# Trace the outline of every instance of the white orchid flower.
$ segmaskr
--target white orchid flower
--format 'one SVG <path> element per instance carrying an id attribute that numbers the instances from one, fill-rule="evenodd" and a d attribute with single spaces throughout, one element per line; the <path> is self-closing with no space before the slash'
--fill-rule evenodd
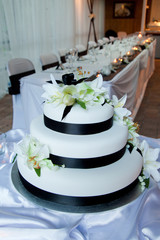
<path id="1" fill-rule="evenodd" d="M 120 107 L 116 107 L 118 108 L 114 108 L 114 120 L 119 121 L 123 126 L 124 122 L 124 118 L 126 117 L 126 118 L 130 116 L 131 114 L 131 113 L 128 109 Z"/>
<path id="2" fill-rule="evenodd" d="M 53 84 L 58 86 L 58 85 L 53 75 L 54 74 L 50 74 L 50 77 Z"/>
<path id="3" fill-rule="evenodd" d="M 62 95 L 63 87 L 59 87 L 58 85 L 53 85 L 55 84 L 46 83 L 48 84 L 45 84 L 42 86 L 45 92 L 43 93 L 41 97 L 45 98 L 48 103 L 54 103 L 56 105 L 60 104 L 61 102 L 62 104 L 63 93 Z"/>
<path id="4" fill-rule="evenodd" d="M 112 101 L 115 108 L 117 108 L 121 107 L 122 108 L 125 104 L 127 99 L 127 95 L 126 94 L 120 99 L 118 99 L 117 96 L 113 95 L 112 97 Z"/>
<path id="5" fill-rule="evenodd" d="M 112 98 L 112 103 L 114 107 L 114 120 L 118 121 L 122 124 L 124 124 L 124 119 L 130 116 L 131 114 L 131 113 L 128 109 L 123 107 L 125 105 L 127 97 L 126 93 L 121 99 L 118 99 L 117 96 L 113 95 Z"/>
<path id="6" fill-rule="evenodd" d="M 101 89 L 103 84 L 103 79 L 101 74 L 99 74 L 97 78 L 91 82 L 90 87 L 93 89 Z"/>
<path id="7" fill-rule="evenodd" d="M 125 124 L 128 128 L 128 133 L 129 131 L 128 138 L 128 142 L 132 143 L 136 148 L 139 144 L 139 139 L 138 141 L 139 134 L 137 133 L 139 129 L 139 125 L 138 124 L 133 122 L 131 118 L 127 117 L 129 118 L 125 118 L 124 121 Z"/>
<path id="8" fill-rule="evenodd" d="M 89 86 L 93 89 L 95 93 L 100 94 L 104 94 L 104 95 L 108 94 L 108 92 L 107 88 L 104 88 L 103 85 L 103 79 L 101 74 L 99 74 L 97 78 L 89 83 L 90 85 Z"/>
<path id="9" fill-rule="evenodd" d="M 26 135 L 26 136 L 22 141 L 15 145 L 14 150 L 16 154 L 17 152 L 18 158 L 23 159 L 23 160 L 27 166 L 31 169 L 39 169 L 43 166 L 45 166 L 51 169 L 53 166 L 52 162 L 48 159 L 49 157 L 49 150 L 47 146 L 42 144 L 35 138 L 29 135 Z"/>
<path id="10" fill-rule="evenodd" d="M 144 140 L 140 145 L 140 147 L 139 147 L 142 152 L 143 158 L 143 173 L 147 179 L 148 178 L 151 176 L 152 176 L 155 181 L 158 182 L 160 181 L 160 174 L 158 170 L 160 167 L 160 162 L 157 161 L 159 155 L 160 149 L 158 148 L 154 149 L 150 148 L 149 147 L 148 143 Z"/>

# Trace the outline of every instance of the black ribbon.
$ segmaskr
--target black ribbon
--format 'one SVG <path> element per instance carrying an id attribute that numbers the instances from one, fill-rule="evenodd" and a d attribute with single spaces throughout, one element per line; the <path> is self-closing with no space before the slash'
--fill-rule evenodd
<path id="1" fill-rule="evenodd" d="M 55 155 L 50 154 L 49 158 L 52 162 L 54 164 L 61 165 L 65 165 L 65 168 L 81 168 L 79 169 L 95 168 L 105 166 L 113 163 L 117 161 L 124 155 L 126 148 L 126 146 L 125 145 L 122 149 L 114 153 L 107 155 L 98 157 L 88 158 L 77 158 L 63 157 Z"/>
<path id="2" fill-rule="evenodd" d="M 76 85 L 86 80 L 88 78 L 81 78 L 81 79 L 77 81 L 78 80 L 74 79 L 74 74 L 72 73 L 68 73 L 70 74 L 66 74 L 62 75 L 62 81 L 58 80 L 55 81 L 58 83 L 63 83 L 65 85 Z"/>
<path id="3" fill-rule="evenodd" d="M 136 180 L 126 187 L 118 191 L 108 194 L 96 196 L 82 197 L 69 196 L 52 193 L 45 191 L 34 186 L 24 179 L 20 173 L 19 171 L 20 178 L 25 188 L 31 193 L 35 196 L 42 199 L 52 202 L 65 205 L 76 206 L 89 206 L 106 203 L 109 203 L 118 199 L 126 195 L 135 188 L 139 181 L 138 178 Z"/>
<path id="4" fill-rule="evenodd" d="M 70 74 L 66 74 L 62 75 L 62 80 L 56 80 L 57 84 L 72 85 L 76 85 L 82 82 L 87 80 L 87 78 L 81 78 L 81 79 L 77 81 L 78 80 L 74 79 L 74 74 L 72 73 L 68 73 Z M 53 82 L 50 80 L 46 82 L 51 83 Z"/>
<path id="5" fill-rule="evenodd" d="M 79 135 L 83 135 L 94 134 L 102 132 L 107 130 L 111 128 L 113 124 L 113 117 L 105 121 L 97 123 L 87 124 L 81 124 L 67 123 L 56 121 L 52 119 L 51 119 L 44 115 L 44 123 L 46 127 L 52 130 L 63 133 L 68 134 Z"/>

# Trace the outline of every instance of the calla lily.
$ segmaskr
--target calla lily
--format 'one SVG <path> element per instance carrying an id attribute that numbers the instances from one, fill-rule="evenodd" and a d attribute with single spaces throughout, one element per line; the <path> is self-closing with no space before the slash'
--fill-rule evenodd
<path id="1" fill-rule="evenodd" d="M 143 173 L 147 179 L 148 178 L 151 176 L 153 177 L 153 178 L 156 182 L 160 181 L 160 174 L 158 170 L 160 167 L 160 162 L 157 161 L 159 154 L 160 150 L 159 148 L 153 149 L 148 147 L 150 146 L 148 144 L 145 140 L 141 143 L 140 148 L 142 152 L 143 158 Z"/>

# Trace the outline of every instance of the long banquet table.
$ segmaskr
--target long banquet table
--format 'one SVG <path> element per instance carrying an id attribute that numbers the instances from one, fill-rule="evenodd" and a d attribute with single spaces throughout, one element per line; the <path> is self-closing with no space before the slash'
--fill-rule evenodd
<path id="1" fill-rule="evenodd" d="M 127 101 L 126 106 L 132 113 L 132 117 L 134 118 L 138 110 L 144 95 L 145 90 L 149 79 L 154 72 L 154 68 L 155 50 L 156 42 L 155 40 L 150 44 L 148 49 L 145 49 L 136 56 L 131 62 L 116 73 L 106 77 L 104 75 L 104 86 L 108 88 L 109 96 L 115 95 L 119 98 L 127 93 Z M 50 78 L 50 74 L 52 73 L 56 79 L 61 79 L 62 75 L 72 70 L 64 69 L 66 70 L 57 70 L 54 68 L 48 70 L 30 75 L 21 79 L 21 87 L 20 94 L 13 96 L 13 129 L 21 128 L 28 132 L 32 119 L 34 118 L 43 112 L 43 100 L 41 96 L 43 92 L 42 85 L 47 82 Z M 91 72 L 86 76 L 90 76 L 96 73 L 96 71 L 102 67 L 104 63 L 104 56 L 100 53 L 97 58 L 98 58 L 98 62 L 82 61 L 78 61 L 75 63 L 75 67 L 81 66 L 87 72 Z"/>
<path id="2" fill-rule="evenodd" d="M 63 211 L 59 211 L 42 206 L 35 201 L 28 200 L 27 197 L 17 191 L 17 186 L 13 185 L 11 178 L 11 174 L 13 166 L 9 157 L 13 149 L 13 143 L 19 141 L 24 136 L 24 132 L 19 129 L 7 132 L 7 147 L 5 155 L 0 157 L 0 235 L 0 239 L 11 240 L 74 240 L 125 240 L 159 240 L 160 234 L 160 184 L 151 183 L 149 189 L 147 189 L 136 199 L 121 207 L 109 210 L 86 213 L 84 212 L 80 213 Z M 160 147 L 160 141 L 153 139 L 141 136 L 141 139 L 146 139 L 151 147 Z"/>

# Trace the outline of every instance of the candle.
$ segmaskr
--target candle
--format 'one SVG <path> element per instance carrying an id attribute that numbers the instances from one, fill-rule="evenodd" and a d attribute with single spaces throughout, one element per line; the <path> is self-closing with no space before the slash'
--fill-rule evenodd
<path id="1" fill-rule="evenodd" d="M 121 62 L 121 61 L 115 58 L 112 63 L 112 66 L 118 68 L 120 66 Z"/>
<path id="2" fill-rule="evenodd" d="M 114 58 L 113 63 L 117 63 L 118 62 L 116 58 L 115 60 Z"/>
<path id="3" fill-rule="evenodd" d="M 138 38 L 142 38 L 142 34 L 140 32 L 138 35 Z"/>
<path id="4" fill-rule="evenodd" d="M 131 48 L 134 50 L 138 50 L 138 48 L 136 47 Z"/>

